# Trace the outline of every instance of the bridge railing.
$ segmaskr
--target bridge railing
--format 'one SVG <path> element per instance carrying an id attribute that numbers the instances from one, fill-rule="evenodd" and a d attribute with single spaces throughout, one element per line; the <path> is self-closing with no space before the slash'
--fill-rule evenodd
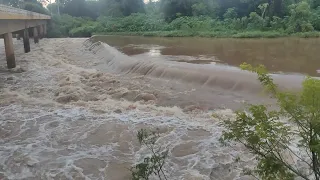
<path id="1" fill-rule="evenodd" d="M 13 7 L 0 4 L 0 19 L 50 19 L 51 17 L 47 15 L 38 13 L 25 10 L 16 8 Z"/>

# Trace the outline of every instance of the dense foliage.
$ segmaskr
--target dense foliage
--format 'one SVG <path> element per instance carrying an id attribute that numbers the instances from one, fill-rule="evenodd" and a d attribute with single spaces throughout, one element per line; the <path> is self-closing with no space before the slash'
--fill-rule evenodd
<path id="1" fill-rule="evenodd" d="M 0 4 L 2 4 L 26 10 L 49 15 L 50 14 L 48 10 L 43 6 L 42 1 L 34 0 L 0 0 Z"/>
<path id="2" fill-rule="evenodd" d="M 229 119 L 222 122 L 226 128 L 221 139 L 223 143 L 236 141 L 242 144 L 250 150 L 250 152 L 256 155 L 257 165 L 252 169 L 248 169 L 246 173 L 257 176 L 261 179 L 270 180 L 276 179 L 291 180 L 298 178 L 308 180 L 314 179 L 320 180 L 320 86 L 320 80 L 309 77 L 303 82 L 303 87 L 302 91 L 298 93 L 284 92 L 279 91 L 272 79 L 263 66 L 253 67 L 247 64 L 243 64 L 241 68 L 252 71 L 258 74 L 258 78 L 262 84 L 278 101 L 279 109 L 274 111 L 269 110 L 265 105 L 251 105 L 248 112 L 241 111 L 237 112 L 236 119 Z"/>
<path id="3" fill-rule="evenodd" d="M 54 18 L 54 29 L 51 29 L 50 34 L 52 37 L 75 36 L 88 36 L 94 34 L 123 34 L 153 36 L 193 36 L 216 37 L 272 37 L 287 36 L 292 34 L 305 37 L 314 36 L 319 36 L 320 24 L 320 3 L 316 0 L 207 0 L 169 0 L 149 1 L 145 4 L 142 0 L 103 0 L 95 1 L 73 0 L 60 0 L 60 5 L 61 13 L 70 15 L 71 16 L 62 15 Z M 48 6 L 49 10 L 54 14 L 58 16 L 57 7 L 55 3 Z"/>
<path id="4" fill-rule="evenodd" d="M 24 8 L 29 10 L 43 13 L 47 13 L 48 9 L 53 16 L 53 19 L 49 33 L 51 37 L 84 36 L 89 36 L 93 34 L 124 34 L 154 36 L 195 36 L 218 37 L 274 37 L 291 35 L 291 34 L 308 37 L 309 36 L 319 36 L 320 26 L 320 0 L 156 0 L 76 0 L 58 0 L 54 3 L 48 5 L 46 10 L 38 0 L 2 0 L 3 3 L 16 7 Z"/>

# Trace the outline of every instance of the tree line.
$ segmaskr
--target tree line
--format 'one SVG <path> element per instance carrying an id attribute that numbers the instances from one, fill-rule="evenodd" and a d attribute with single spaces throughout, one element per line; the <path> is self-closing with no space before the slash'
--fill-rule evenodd
<path id="1" fill-rule="evenodd" d="M 24 4 L 33 4 L 33 6 L 27 8 L 30 10 L 52 14 L 54 23 L 50 32 L 51 36 L 55 37 L 72 36 L 89 36 L 93 34 L 118 34 L 116 33 L 158 36 L 195 36 L 218 37 L 269 37 L 286 36 L 292 34 L 299 34 L 309 36 L 319 36 L 320 24 L 320 0 L 156 0 L 61 0 L 57 0 L 44 8 L 41 2 L 34 0 L 26 0 Z M 2 0 L 13 6 L 19 6 L 20 0 Z"/>
<path id="2" fill-rule="evenodd" d="M 0 4 L 5 4 L 3 5 L 11 6 L 17 8 L 24 9 L 30 11 L 36 12 L 44 14 L 50 14 L 49 11 L 42 5 L 47 1 L 45 0 L 0 0 Z"/>
<path id="3" fill-rule="evenodd" d="M 254 12 L 262 16 L 271 18 L 275 16 L 281 18 L 289 16 L 293 5 L 303 2 L 307 3 L 311 11 L 317 9 L 320 5 L 320 1 L 316 0 L 157 0 L 159 1 L 149 0 L 145 2 L 142 0 L 96 0 L 98 1 L 90 0 L 89 1 L 83 0 L 59 0 L 59 3 L 51 3 L 48 7 L 55 15 L 57 12 L 57 6 L 59 5 L 62 13 L 68 14 L 72 16 L 81 17 L 90 17 L 94 19 L 100 16 L 106 16 L 119 17 L 128 16 L 134 13 L 151 13 L 162 14 L 167 21 L 171 21 L 182 16 L 206 16 L 223 19 L 226 12 L 233 10 L 234 16 L 239 18 L 247 16 Z"/>

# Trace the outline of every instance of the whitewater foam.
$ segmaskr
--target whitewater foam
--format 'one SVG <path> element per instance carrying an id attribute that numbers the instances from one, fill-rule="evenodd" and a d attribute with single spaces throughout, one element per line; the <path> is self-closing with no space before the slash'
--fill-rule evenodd
<path id="1" fill-rule="evenodd" d="M 148 154 L 147 150 L 140 146 L 135 136 L 140 128 L 158 129 L 161 136 L 157 143 L 169 148 L 169 158 L 165 168 L 169 179 L 251 179 L 242 173 L 243 168 L 252 166 L 254 159 L 243 146 L 236 144 L 231 147 L 224 147 L 218 142 L 222 132 L 222 127 L 218 124 L 225 118 L 234 118 L 233 110 L 224 109 L 211 111 L 203 110 L 197 105 L 189 106 L 188 110 L 175 106 L 158 106 L 162 93 L 167 93 L 170 98 L 195 92 L 193 88 L 181 91 L 176 89 L 168 90 L 169 80 L 188 82 L 193 86 L 196 84 L 223 88 L 233 91 L 250 89 L 255 92 L 261 88 L 248 80 L 253 77 L 250 73 L 242 72 L 244 79 L 234 78 L 228 73 L 218 69 L 214 73 L 212 70 L 194 69 L 189 66 L 180 66 L 177 62 L 171 65 L 132 58 L 120 53 L 114 48 L 102 43 L 93 43 L 89 40 L 81 39 L 45 39 L 36 45 L 32 44 L 33 51 L 27 54 L 19 54 L 20 64 L 27 71 L 14 74 L 3 69 L 0 70 L 1 83 L 5 86 L 0 88 L 0 178 L 7 179 L 94 179 L 120 180 L 130 179 L 130 173 L 128 169 Z M 142 79 L 147 76 L 168 80 L 164 87 L 157 92 L 153 90 L 148 79 Z M 136 98 L 148 93 L 153 100 L 142 98 L 135 102 Z M 23 52 L 22 42 L 17 42 L 18 51 Z M 241 156 L 241 161 L 236 163 L 234 158 Z M 235 77 L 240 74 L 232 72 Z"/>

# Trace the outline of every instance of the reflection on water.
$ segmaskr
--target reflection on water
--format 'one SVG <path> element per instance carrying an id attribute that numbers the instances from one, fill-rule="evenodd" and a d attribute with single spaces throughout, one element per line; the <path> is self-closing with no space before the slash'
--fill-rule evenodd
<path id="1" fill-rule="evenodd" d="M 161 56 L 161 51 L 158 49 L 153 49 L 151 48 L 148 53 L 150 56 Z"/>
<path id="2" fill-rule="evenodd" d="M 264 64 L 271 72 L 286 73 L 297 73 L 308 74 L 314 76 L 320 76 L 320 61 L 318 57 L 320 54 L 319 50 L 320 46 L 320 39 L 278 38 L 280 39 L 220 39 L 198 38 L 169 38 L 147 37 L 106 36 L 100 36 L 95 38 L 117 48 L 124 53 L 131 56 L 135 56 L 157 60 L 167 60 L 199 64 L 223 64 L 231 66 L 239 66 L 242 62 L 246 62 L 257 65 L 258 64 Z"/>

